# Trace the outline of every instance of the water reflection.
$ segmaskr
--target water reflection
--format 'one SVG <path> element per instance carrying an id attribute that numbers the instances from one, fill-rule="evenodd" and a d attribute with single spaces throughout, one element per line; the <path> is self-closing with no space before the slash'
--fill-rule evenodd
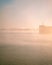
<path id="1" fill-rule="evenodd" d="M 1 33 L 0 31 L 0 49 L 1 53 L 0 58 L 1 56 L 0 61 L 0 65 L 47 65 L 51 64 L 52 65 L 52 35 L 42 35 L 36 34 L 33 32 L 27 32 L 29 33 L 25 32 L 14 32 L 16 33 L 12 32 L 14 33 L 10 32 L 11 33 L 7 32 L 3 32 Z"/>

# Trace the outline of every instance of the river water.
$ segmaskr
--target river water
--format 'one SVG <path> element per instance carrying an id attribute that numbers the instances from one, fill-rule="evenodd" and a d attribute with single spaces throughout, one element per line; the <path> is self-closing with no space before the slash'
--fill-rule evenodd
<path id="1" fill-rule="evenodd" d="M 52 35 L 48 34 L 50 35 L 46 35 L 44 34 L 45 35 L 39 34 L 37 34 L 33 32 L 0 32 L 0 65 L 52 65 Z"/>

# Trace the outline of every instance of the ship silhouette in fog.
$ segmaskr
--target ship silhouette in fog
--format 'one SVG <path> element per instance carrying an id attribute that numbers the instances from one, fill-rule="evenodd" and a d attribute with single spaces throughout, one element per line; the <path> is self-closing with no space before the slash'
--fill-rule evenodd
<path id="1" fill-rule="evenodd" d="M 52 34 L 52 26 L 50 26 L 40 25 L 39 28 L 39 33 L 42 34 Z"/>

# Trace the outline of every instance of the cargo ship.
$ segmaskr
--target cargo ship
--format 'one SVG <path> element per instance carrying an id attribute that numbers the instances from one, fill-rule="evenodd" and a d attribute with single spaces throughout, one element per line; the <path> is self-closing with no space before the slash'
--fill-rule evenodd
<path id="1" fill-rule="evenodd" d="M 39 28 L 39 33 L 42 34 L 52 34 L 52 26 L 50 26 L 40 25 Z"/>

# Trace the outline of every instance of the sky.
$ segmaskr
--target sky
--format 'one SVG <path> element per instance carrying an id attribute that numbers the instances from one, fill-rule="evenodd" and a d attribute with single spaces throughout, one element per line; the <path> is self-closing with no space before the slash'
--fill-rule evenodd
<path id="1" fill-rule="evenodd" d="M 47 25 L 51 25 L 52 27 L 52 0 L 0 0 L 0 8 L 1 18 L 0 22 L 1 20 L 0 24 L 1 22 L 0 27 L 1 28 L 36 28 L 41 24 Z"/>

